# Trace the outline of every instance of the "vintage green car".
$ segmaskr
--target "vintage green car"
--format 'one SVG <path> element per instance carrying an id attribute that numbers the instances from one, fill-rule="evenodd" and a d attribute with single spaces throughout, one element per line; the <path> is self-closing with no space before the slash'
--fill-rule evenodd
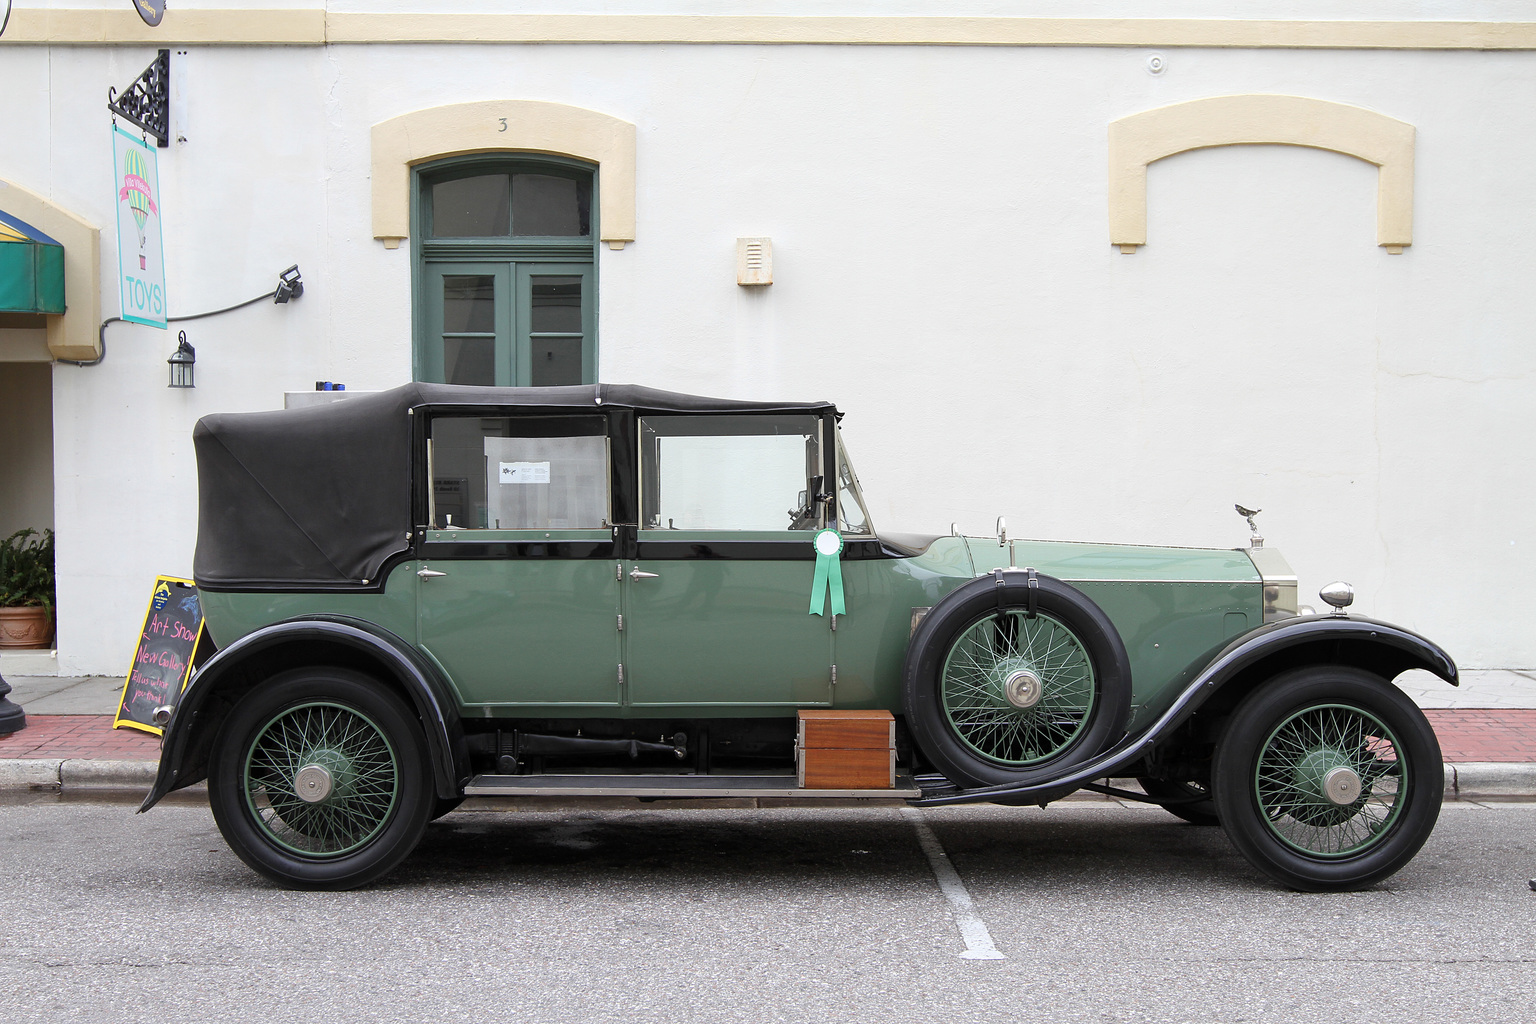
<path id="1" fill-rule="evenodd" d="M 1220 823 L 1243 854 L 1280 883 L 1307 891 L 1364 887 L 1403 867 L 1431 833 L 1443 794 L 1442 756 L 1429 723 L 1390 680 L 1415 667 L 1457 683 L 1457 667 L 1442 649 L 1403 628 L 1346 614 L 1348 586 L 1324 588 L 1331 615 L 1297 608 L 1296 577 L 1272 548 L 1198 549 L 1009 539 L 889 534 L 871 522 L 831 404 L 724 401 L 619 385 L 513 389 L 414 384 L 321 407 L 205 417 L 194 431 L 201 494 L 195 575 L 217 651 L 159 718 L 166 725 L 158 777 L 141 810 L 206 776 L 215 819 L 232 849 L 253 869 L 289 887 L 340 889 L 374 881 L 411 853 L 430 821 L 470 795 L 908 799 L 919 805 L 980 801 L 1035 805 L 1133 777 L 1145 798 L 1194 823 Z M 798 723 L 822 708 L 890 720 L 890 778 L 832 787 L 805 784 L 812 753 Z"/>

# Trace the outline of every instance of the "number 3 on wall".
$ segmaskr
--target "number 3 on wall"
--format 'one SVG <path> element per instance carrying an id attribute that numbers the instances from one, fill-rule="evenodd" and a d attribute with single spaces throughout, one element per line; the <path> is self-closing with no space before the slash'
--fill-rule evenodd
<path id="1" fill-rule="evenodd" d="M 504 117 L 498 119 L 500 126 L 497 132 L 504 132 L 508 130 L 507 119 Z"/>

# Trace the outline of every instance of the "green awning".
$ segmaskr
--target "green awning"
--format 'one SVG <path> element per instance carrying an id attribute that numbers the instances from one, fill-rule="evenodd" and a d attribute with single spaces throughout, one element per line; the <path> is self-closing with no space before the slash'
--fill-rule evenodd
<path id="1" fill-rule="evenodd" d="M 65 312 L 64 248 L 59 242 L 16 217 L 0 211 L 0 312 L 61 314 Z"/>

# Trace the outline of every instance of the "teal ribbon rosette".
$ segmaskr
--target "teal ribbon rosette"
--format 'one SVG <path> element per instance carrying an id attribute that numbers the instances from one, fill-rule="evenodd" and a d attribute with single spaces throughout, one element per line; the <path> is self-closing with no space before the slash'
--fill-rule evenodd
<path id="1" fill-rule="evenodd" d="M 831 612 L 834 616 L 846 614 L 840 559 L 844 541 L 836 529 L 828 528 L 819 531 L 812 537 L 816 558 L 809 612 L 816 615 L 824 615 L 823 607 L 830 591 Z"/>

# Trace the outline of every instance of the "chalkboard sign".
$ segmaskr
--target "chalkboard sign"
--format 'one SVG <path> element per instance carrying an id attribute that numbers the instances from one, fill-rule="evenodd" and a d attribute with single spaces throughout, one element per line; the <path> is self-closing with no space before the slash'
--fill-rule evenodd
<path id="1" fill-rule="evenodd" d="M 204 623 L 199 595 L 192 581 L 162 576 L 157 578 L 114 723 L 114 728 L 127 727 L 160 735 L 164 731 L 153 724 L 152 715 L 157 707 L 177 702 L 194 666 L 201 661 Z"/>

